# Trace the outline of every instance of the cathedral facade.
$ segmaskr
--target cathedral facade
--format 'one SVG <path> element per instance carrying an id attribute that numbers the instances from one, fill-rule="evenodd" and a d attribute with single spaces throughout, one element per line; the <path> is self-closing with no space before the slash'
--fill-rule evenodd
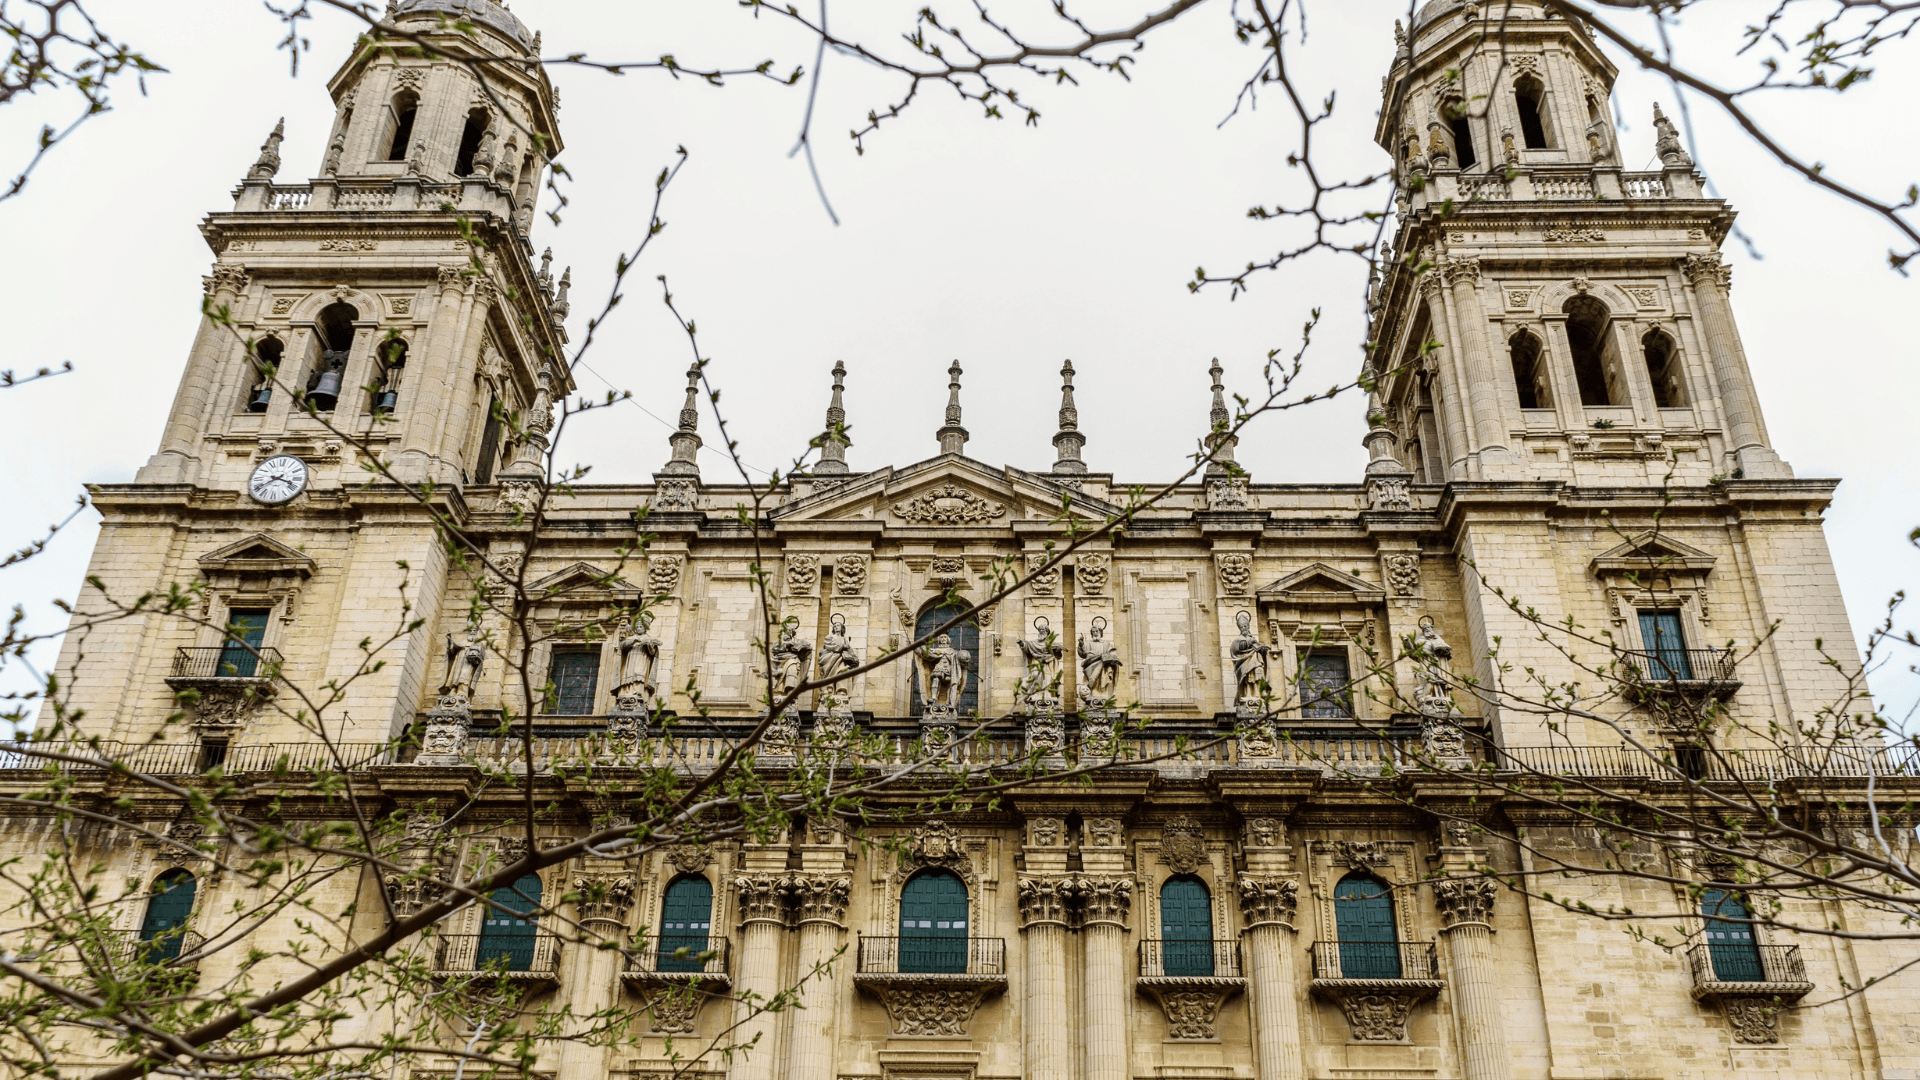
<path id="1" fill-rule="evenodd" d="M 1820 523 L 1837 481 L 1798 478 L 1769 444 L 1718 250 L 1733 220 L 1660 118 L 1657 172 L 1628 172 L 1608 116 L 1615 69 L 1582 29 L 1520 2 L 1495 50 L 1481 36 L 1498 6 L 1433 0 L 1403 33 L 1385 83 L 1378 134 L 1401 188 L 1397 229 L 1369 302 L 1376 373 L 1365 473 L 1344 484 L 1270 484 L 1220 462 L 916 655 L 803 699 L 789 737 L 877 735 L 908 745 L 985 723 L 953 752 L 980 758 L 1108 744 L 1161 756 L 1183 735 L 1208 749 L 1011 796 L 888 835 L 893 849 L 860 846 L 829 822 L 802 822 L 775 841 L 676 848 L 614 871 L 578 860 L 526 885 L 552 898 L 597 875 L 622 884 L 572 917 L 657 939 L 654 952 L 624 957 L 571 944 L 540 921 L 451 916 L 437 964 L 456 973 L 499 951 L 540 1000 L 654 1002 L 638 1053 L 569 1045 L 542 1064 L 561 1080 L 671 1073 L 666 1041 L 711 1039 L 739 1018 L 729 995 L 772 993 L 829 959 L 795 1010 L 745 1017 L 752 1052 L 693 1066 L 709 1077 L 1096 1080 L 1583 1080 L 1719 1076 L 1920 1077 L 1920 1012 L 1895 981 L 1818 1009 L 1790 1008 L 1892 967 L 1886 943 L 1747 934 L 1736 972 L 1689 948 L 1665 950 L 1469 870 L 1533 871 L 1516 830 L 1572 859 L 1601 856 L 1591 828 L 1447 776 L 1404 767 L 1415 746 L 1499 768 L 1556 763 L 1604 777 L 1616 731 L 1457 693 L 1443 725 L 1414 708 L 1430 674 L 1409 661 L 1369 674 L 1407 638 L 1450 642 L 1455 683 L 1497 687 L 1522 668 L 1581 677 L 1508 597 L 1555 625 L 1571 620 L 1721 697 L 1744 728 L 1804 723 L 1846 686 L 1820 653 L 1856 654 Z M 104 522 L 80 610 L 195 582 L 198 624 L 149 613 L 70 634 L 59 666 L 83 730 L 178 778 L 316 753 L 257 662 L 298 686 L 345 685 L 327 711 L 374 799 L 429 822 L 464 814 L 456 861 L 512 852 L 516 793 L 483 784 L 479 767 L 522 752 L 489 732 L 503 712 L 533 712 L 545 834 L 578 835 L 594 812 L 578 781 L 550 768 L 583 746 L 673 716 L 669 739 L 695 770 L 762 716 L 765 683 L 865 664 L 951 620 L 950 594 L 978 601 L 995 566 L 1044 566 L 1060 544 L 1063 499 L 1094 521 L 1123 513 L 1133 478 L 1104 474 L 1078 430 L 1068 366 L 1051 466 L 990 465 L 967 456 L 960 365 L 932 457 L 898 467 L 852 461 L 838 442 L 756 507 L 747 488 L 701 475 L 695 384 L 652 484 L 546 487 L 547 410 L 568 392 L 566 288 L 532 238 L 539 177 L 562 148 L 553 89 L 538 66 L 469 68 L 460 54 L 534 55 L 535 35 L 490 0 L 401 0 L 395 18 L 435 37 L 446 57 L 361 51 L 329 83 L 338 110 L 319 178 L 280 182 L 277 130 L 226 210 L 207 216 L 209 317 L 193 343 L 160 446 L 133 482 L 95 489 Z M 535 699 L 480 638 L 512 652 L 512 629 L 470 618 L 491 575 L 546 597 L 529 666 L 553 688 Z M 1565 887 L 1594 905 L 1688 910 L 1684 889 L 1602 877 Z M 233 901 L 211 876 L 157 917 L 150 902 L 124 904 L 122 926 L 186 926 Z M 149 845 L 107 853 L 139 882 L 196 871 Z M 1845 801 L 1855 778 L 1781 776 L 1789 799 Z M 484 542 L 484 560 L 451 558 L 436 527 L 442 516 Z M 426 503 L 361 468 L 370 453 L 435 494 Z M 1297 688 L 1273 721 L 1262 717 L 1260 684 Z M 333 886 L 341 903 L 379 895 L 371 873 Z M 762 566 L 782 639 L 763 649 Z M 164 832 L 178 805 L 143 795 L 139 810 Z M 1680 753 L 1697 736 L 1647 725 L 1641 735 Z M 842 418 L 839 371 L 820 398 L 828 428 Z M 716 992 L 702 1004 L 662 992 L 692 980 Z M 645 622 L 592 633 L 647 598 Z M 447 12 L 474 21 L 472 39 L 443 29 Z M 1148 727 L 1116 733 L 1118 703 Z M 1217 369 L 1214 422 L 1228 419 Z"/>

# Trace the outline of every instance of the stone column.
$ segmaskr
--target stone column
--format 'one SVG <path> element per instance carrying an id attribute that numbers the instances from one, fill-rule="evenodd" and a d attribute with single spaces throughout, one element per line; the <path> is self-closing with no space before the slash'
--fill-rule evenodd
<path id="1" fill-rule="evenodd" d="M 1422 358 L 1421 364 L 1435 376 L 1439 401 L 1437 405 L 1444 427 L 1447 480 L 1468 479 L 1467 463 L 1471 450 L 1463 398 L 1464 388 L 1455 374 L 1457 367 L 1454 361 L 1461 348 L 1459 342 L 1442 342 L 1443 349 Z M 1436 341 L 1443 334 L 1453 336 L 1446 326 L 1445 307 L 1438 302 L 1442 279 L 1437 271 L 1431 271 L 1420 279 L 1420 287 L 1427 297 L 1429 324 Z M 1424 343 L 1414 342 L 1416 347 Z"/>
<path id="2" fill-rule="evenodd" d="M 1071 1080 L 1073 1069 L 1070 1053 L 1071 1041 L 1060 1034 L 1069 1030 L 1067 972 L 1067 907 L 1073 888 L 1064 877 L 1020 877 L 1018 881 L 1021 928 L 1025 944 L 1025 983 L 1022 1018 L 1025 1047 L 1025 1080 Z"/>
<path id="3" fill-rule="evenodd" d="M 788 885 L 785 875 L 763 873 L 736 877 L 733 883 L 742 923 L 737 981 L 734 1043 L 748 1047 L 729 1069 L 730 1080 L 771 1080 L 775 1075 L 777 1014 L 760 1011 L 780 989 L 781 945 L 786 931 L 785 906 Z"/>
<path id="4" fill-rule="evenodd" d="M 574 959 L 567 966 L 567 1001 L 576 1017 L 589 1017 L 612 1006 L 620 989 L 620 950 L 595 947 L 600 942 L 623 944 L 629 933 L 629 918 L 637 889 L 630 875 L 582 874 L 574 879 L 570 888 L 580 896 L 577 906 L 584 943 L 570 947 Z M 561 1044 L 559 1075 L 569 1077 L 598 1077 L 608 1073 L 607 1047 L 574 1038 Z"/>
<path id="5" fill-rule="evenodd" d="M 835 1076 L 835 1024 L 840 995 L 836 992 L 838 981 L 832 972 L 816 972 L 816 966 L 832 962 L 836 968 L 844 968 L 848 958 L 833 959 L 844 930 L 843 920 L 849 903 L 851 879 L 847 876 L 795 874 L 787 879 L 787 889 L 797 904 L 799 951 L 796 978 L 801 980 L 798 1007 L 793 1014 L 791 1040 L 786 1080 L 832 1080 Z"/>
<path id="6" fill-rule="evenodd" d="M 1757 399 L 1726 295 L 1731 273 L 1717 253 L 1685 255 L 1680 262 L 1683 274 L 1690 281 L 1724 415 L 1730 451 L 1748 478 L 1788 478 L 1792 472 L 1768 445 Z"/>
<path id="7" fill-rule="evenodd" d="M 1128 998 L 1130 989 L 1126 971 L 1126 938 L 1133 879 L 1117 876 L 1084 876 L 1074 879 L 1074 891 L 1081 904 L 1085 985 L 1083 996 L 1085 1014 L 1080 1028 L 1085 1047 L 1084 1080 L 1128 1080 Z"/>
<path id="8" fill-rule="evenodd" d="M 234 329 L 204 318 L 173 403 L 159 449 L 137 478 L 142 483 L 190 483 L 198 476 L 200 447 L 208 413 L 220 382 L 220 360 L 234 352 Z M 243 267 L 218 263 L 203 280 L 209 308 L 216 311 L 221 307 L 236 308 L 251 279 Z"/>
<path id="9" fill-rule="evenodd" d="M 439 431 L 441 413 L 448 405 L 455 379 L 453 372 L 456 351 L 465 336 L 462 316 L 467 308 L 468 264 L 451 264 L 438 267 L 438 300 L 427 330 L 425 348 L 410 351 L 409 368 L 419 365 L 418 370 L 408 372 L 416 390 L 408 412 L 403 439 L 396 458 L 397 472 L 407 479 L 427 479 L 432 476 L 431 461 L 438 449 L 434 444 Z M 417 361 L 412 358 L 415 352 L 421 354 Z"/>
<path id="10" fill-rule="evenodd" d="M 1298 880 L 1290 876 L 1241 876 L 1238 881 L 1243 955 L 1247 968 L 1249 999 L 1254 1025 L 1255 1055 L 1259 1080 L 1303 1080 L 1305 1074 L 1301 1052 L 1295 968 L 1296 928 L 1294 924 L 1298 903 Z"/>
<path id="11" fill-rule="evenodd" d="M 1475 438 L 1474 450 L 1484 473 L 1489 465 L 1496 471 L 1510 462 L 1506 424 L 1502 414 L 1501 387 L 1488 346 L 1485 328 L 1485 315 L 1477 291 L 1481 262 L 1476 258 L 1447 258 L 1440 270 L 1451 291 L 1454 320 L 1459 338 L 1458 356 L 1466 375 L 1465 394 Z"/>
<path id="12" fill-rule="evenodd" d="M 1435 898 L 1443 920 L 1451 962 L 1451 983 L 1465 1058 L 1465 1080 L 1511 1080 L 1512 1071 L 1502 1018 L 1490 937 L 1490 921 L 1498 884 L 1489 878 L 1442 879 L 1434 884 Z"/>

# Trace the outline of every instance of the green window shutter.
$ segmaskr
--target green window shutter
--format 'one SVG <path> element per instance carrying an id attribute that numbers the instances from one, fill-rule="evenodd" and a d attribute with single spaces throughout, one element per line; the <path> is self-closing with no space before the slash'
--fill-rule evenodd
<path id="1" fill-rule="evenodd" d="M 1737 895 L 1720 889 L 1709 889 L 1702 895 L 1701 910 L 1704 922 L 1704 933 L 1716 979 L 1731 982 L 1758 982 L 1766 979 L 1751 923 L 1746 921 L 1749 917 L 1749 909 Z"/>
<path id="2" fill-rule="evenodd" d="M 217 673 L 224 677 L 253 677 L 256 673 L 258 661 L 257 650 L 263 646 L 266 627 L 270 613 L 269 609 L 234 609 L 230 612 Z"/>
<path id="3" fill-rule="evenodd" d="M 1675 610 L 1653 610 L 1639 612 L 1643 647 L 1657 660 L 1650 673 L 1655 678 L 1689 680 L 1693 678 L 1683 636 L 1679 612 Z"/>
<path id="4" fill-rule="evenodd" d="M 1337 936 L 1339 943 L 1342 976 L 1346 978 L 1401 978 L 1401 969 L 1391 895 L 1386 883 L 1369 875 L 1350 875 L 1337 884 L 1334 891 Z"/>
<path id="5" fill-rule="evenodd" d="M 899 970 L 903 972 L 944 973 L 965 973 L 968 931 L 968 898 L 964 883 L 955 875 L 942 871 L 920 874 L 908 882 L 900 898 Z"/>
<path id="6" fill-rule="evenodd" d="M 155 880 L 140 934 L 142 943 L 153 943 L 141 952 L 146 961 L 156 963 L 174 959 L 180 954 L 185 925 L 192 911 L 197 891 L 197 883 L 193 875 L 183 870 L 172 870 L 161 875 Z"/>
<path id="7" fill-rule="evenodd" d="M 1166 976 L 1212 976 L 1214 972 L 1212 913 L 1209 893 L 1205 885 L 1193 877 L 1176 877 L 1168 880 L 1160 891 L 1160 903 L 1163 970 Z"/>
<path id="8" fill-rule="evenodd" d="M 704 962 L 698 955 L 710 948 L 713 889 L 705 877 L 684 877 L 672 883 L 665 896 L 659 942 L 658 970 L 696 972 L 704 970 Z M 684 949 L 686 954 L 675 956 L 676 952 Z"/>
<path id="9" fill-rule="evenodd" d="M 476 964 L 479 968 L 500 967 L 510 971 L 525 971 L 531 969 L 537 926 L 533 912 L 539 906 L 542 884 L 538 874 L 527 874 L 509 887 L 495 890 L 491 898 L 499 907 L 488 906 L 484 911 Z"/>

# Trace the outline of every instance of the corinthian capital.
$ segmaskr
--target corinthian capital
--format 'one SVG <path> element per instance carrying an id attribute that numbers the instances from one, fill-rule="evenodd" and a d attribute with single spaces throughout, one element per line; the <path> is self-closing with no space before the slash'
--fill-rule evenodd
<path id="1" fill-rule="evenodd" d="M 1123 877 L 1081 876 L 1073 880 L 1073 890 L 1081 905 L 1083 924 L 1110 923 L 1124 926 L 1130 912 L 1133 879 Z"/>
<path id="2" fill-rule="evenodd" d="M 1450 257 L 1445 260 L 1440 269 L 1446 284 L 1450 286 L 1462 281 L 1477 285 L 1480 274 L 1480 259 L 1473 257 Z"/>
<path id="3" fill-rule="evenodd" d="M 1724 288 L 1730 286 L 1730 269 L 1722 260 L 1718 253 L 1688 254 L 1681 258 L 1681 270 L 1697 287 L 1710 282 Z"/>
<path id="4" fill-rule="evenodd" d="M 1238 881 L 1243 930 L 1267 924 L 1279 924 L 1293 930 L 1298 903 L 1298 880 L 1293 878 L 1273 878 L 1242 876 Z"/>
<path id="5" fill-rule="evenodd" d="M 1434 883 L 1435 901 L 1446 929 L 1469 924 L 1488 925 L 1490 921 L 1498 889 L 1497 882 L 1488 878 L 1466 878 L 1462 879 L 1444 879 Z"/>
<path id="6" fill-rule="evenodd" d="M 786 877 L 777 875 L 743 875 L 735 878 L 733 882 L 742 923 L 765 922 L 785 923 Z"/>
<path id="7" fill-rule="evenodd" d="M 1018 898 L 1022 928 L 1038 925 L 1050 924 L 1066 926 L 1068 917 L 1067 908 L 1073 896 L 1072 882 L 1066 878 L 1043 877 L 1021 877 L 1018 881 Z"/>
<path id="8" fill-rule="evenodd" d="M 851 882 L 848 876 L 812 875 L 792 875 L 786 879 L 786 889 L 796 904 L 799 923 L 820 922 L 841 926 L 849 903 Z"/>
<path id="9" fill-rule="evenodd" d="M 236 296 L 245 290 L 250 280 L 249 275 L 243 267 L 227 264 L 216 264 L 209 275 L 203 276 L 203 287 L 207 296 L 211 297 L 221 292 L 225 292 Z"/>
<path id="10" fill-rule="evenodd" d="M 573 890 L 579 894 L 578 909 L 581 922 L 603 921 L 625 926 L 635 898 L 635 881 L 629 876 L 584 875 L 573 879 Z"/>

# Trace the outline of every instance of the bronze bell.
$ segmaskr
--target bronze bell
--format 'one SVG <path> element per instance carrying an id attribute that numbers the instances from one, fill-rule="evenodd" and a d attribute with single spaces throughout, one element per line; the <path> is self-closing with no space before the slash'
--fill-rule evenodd
<path id="1" fill-rule="evenodd" d="M 253 391 L 247 406 L 247 411 L 251 413 L 262 413 L 267 410 L 272 388 L 270 384 L 262 384 Z"/>
<path id="2" fill-rule="evenodd" d="M 393 412 L 397 405 L 397 391 L 391 390 L 383 390 L 375 396 L 374 411 L 389 413 Z"/>
<path id="3" fill-rule="evenodd" d="M 343 380 L 339 371 L 329 369 L 321 374 L 313 390 L 308 394 L 308 398 L 319 411 L 332 411 L 336 405 Z"/>

